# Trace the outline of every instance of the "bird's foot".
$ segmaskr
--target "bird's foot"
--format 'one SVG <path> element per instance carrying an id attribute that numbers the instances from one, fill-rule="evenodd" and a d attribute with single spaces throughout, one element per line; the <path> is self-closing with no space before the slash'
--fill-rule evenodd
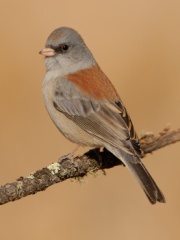
<path id="1" fill-rule="evenodd" d="M 77 151 L 80 146 L 81 145 L 77 145 L 75 149 L 74 149 L 69 153 L 63 156 L 59 159 L 59 162 L 62 162 L 66 160 L 74 160 L 74 155 L 76 151 Z"/>

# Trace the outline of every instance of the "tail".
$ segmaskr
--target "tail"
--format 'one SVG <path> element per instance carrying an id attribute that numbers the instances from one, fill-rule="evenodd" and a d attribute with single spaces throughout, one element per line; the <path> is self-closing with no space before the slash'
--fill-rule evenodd
<path id="1" fill-rule="evenodd" d="M 159 202 L 165 203 L 165 198 L 163 194 L 143 164 L 138 156 L 134 156 L 127 153 L 123 153 L 118 149 L 116 149 L 114 148 L 110 150 L 112 153 L 122 161 L 139 183 L 143 189 L 146 195 L 151 203 L 154 204 L 158 201 Z"/>
<path id="2" fill-rule="evenodd" d="M 133 163 L 132 159 L 127 160 L 129 159 L 125 160 L 125 164 L 130 171 L 135 177 L 142 187 L 146 195 L 151 203 L 154 204 L 158 201 L 159 202 L 165 202 L 165 198 L 163 194 L 151 176 L 139 158 L 138 161 L 134 162 Z M 134 157 L 130 155 L 128 156 L 129 158 L 132 157 L 130 158 Z"/>

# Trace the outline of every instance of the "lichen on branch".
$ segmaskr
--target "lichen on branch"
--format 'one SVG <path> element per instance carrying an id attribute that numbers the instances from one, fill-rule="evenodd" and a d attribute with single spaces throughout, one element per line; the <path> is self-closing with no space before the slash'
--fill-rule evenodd
<path id="1" fill-rule="evenodd" d="M 102 152 L 97 149 L 92 149 L 81 156 L 74 157 L 70 155 L 63 156 L 56 162 L 48 166 L 34 172 L 25 178 L 23 177 L 18 178 L 16 182 L 8 183 L 3 186 L 0 186 L 0 205 L 4 204 L 8 202 L 17 200 L 24 197 L 44 190 L 54 184 L 65 180 L 71 178 L 79 178 L 96 171 L 114 167 L 123 163 L 112 154 L 105 149 L 104 148 Z M 164 147 L 177 142 L 180 141 L 180 129 L 176 130 L 171 130 L 170 127 L 165 127 L 157 136 L 152 133 L 145 133 L 140 137 L 140 141 L 141 147 L 143 151 L 142 157 L 145 157 L 147 154 Z"/>

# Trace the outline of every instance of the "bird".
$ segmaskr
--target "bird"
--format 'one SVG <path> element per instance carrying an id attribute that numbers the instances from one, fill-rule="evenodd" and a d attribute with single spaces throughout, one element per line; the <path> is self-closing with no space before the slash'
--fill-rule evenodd
<path id="1" fill-rule="evenodd" d="M 46 69 L 46 73 L 43 83 L 42 89 L 45 106 L 52 120 L 61 133 L 69 140 L 78 145 L 99 148 L 103 147 L 109 151 L 123 163 L 141 186 L 150 202 L 154 204 L 157 202 L 165 203 L 165 197 L 142 162 L 141 157 L 142 152 L 138 137 L 136 133 L 131 119 L 125 107 L 114 86 L 99 66 L 94 57 L 81 36 L 77 31 L 69 27 L 61 27 L 54 30 L 48 37 L 44 48 L 39 53 L 44 56 Z"/>

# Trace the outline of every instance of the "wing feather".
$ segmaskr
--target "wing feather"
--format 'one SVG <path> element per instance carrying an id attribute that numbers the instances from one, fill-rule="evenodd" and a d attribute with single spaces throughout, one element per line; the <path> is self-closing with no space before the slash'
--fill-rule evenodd
<path id="1" fill-rule="evenodd" d="M 105 100 L 98 101 L 93 99 L 86 95 L 83 95 L 79 90 L 74 84 L 70 82 L 68 86 L 69 91 L 65 91 L 65 95 L 62 91 L 57 90 L 60 89 L 57 87 L 54 101 L 54 105 L 57 110 L 64 113 L 67 117 L 73 121 L 80 127 L 85 131 L 91 134 L 95 137 L 101 139 L 106 142 L 117 148 L 127 152 L 132 155 L 141 153 L 139 142 L 136 134 L 134 130 L 132 122 L 123 104 L 119 98 L 117 102 L 112 102 Z M 72 91 L 71 86 L 73 89 Z M 66 93 L 69 92 L 69 94 Z"/>

